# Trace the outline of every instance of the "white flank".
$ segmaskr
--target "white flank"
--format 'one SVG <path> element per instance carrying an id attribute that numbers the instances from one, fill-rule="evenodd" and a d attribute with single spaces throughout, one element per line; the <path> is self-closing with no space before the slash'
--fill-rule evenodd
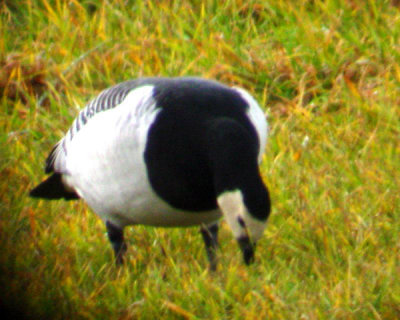
<path id="1" fill-rule="evenodd" d="M 67 145 L 66 166 L 66 174 L 63 180 L 76 191 L 100 217 L 122 227 L 129 224 L 145 224 L 159 226 L 181 226 L 212 222 L 220 218 L 220 211 L 216 210 L 204 213 L 188 213 L 174 209 L 156 195 L 150 186 L 143 155 L 146 144 L 148 131 L 161 109 L 156 109 L 156 103 L 153 97 L 153 86 L 142 86 L 129 93 L 122 103 L 114 108 L 98 113 L 78 131 Z"/>
<path id="2" fill-rule="evenodd" d="M 266 120 L 266 116 L 258 104 L 252 96 L 245 90 L 241 88 L 235 87 L 232 88 L 239 92 L 242 97 L 247 103 L 249 105 L 248 116 L 252 124 L 254 125 L 259 138 L 260 148 L 258 158 L 259 164 L 262 160 L 262 156 L 264 152 L 266 144 L 268 133 L 268 125 Z"/>

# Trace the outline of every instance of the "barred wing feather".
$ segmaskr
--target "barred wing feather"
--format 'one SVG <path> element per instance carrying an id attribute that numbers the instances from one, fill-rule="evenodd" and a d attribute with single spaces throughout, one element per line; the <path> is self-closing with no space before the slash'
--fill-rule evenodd
<path id="1" fill-rule="evenodd" d="M 114 86 L 103 91 L 83 108 L 75 119 L 72 125 L 66 134 L 53 148 L 46 161 L 45 171 L 46 173 L 57 172 L 63 173 L 66 167 L 65 160 L 68 150 L 68 145 L 72 140 L 74 136 L 84 125 L 98 114 L 100 113 L 116 107 L 122 103 L 127 96 L 133 89 L 137 88 L 140 82 L 136 80 L 128 81 Z"/>

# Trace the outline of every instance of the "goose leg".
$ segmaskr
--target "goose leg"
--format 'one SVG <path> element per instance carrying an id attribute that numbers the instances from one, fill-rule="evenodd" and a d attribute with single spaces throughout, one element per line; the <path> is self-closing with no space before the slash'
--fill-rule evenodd
<path id="1" fill-rule="evenodd" d="M 208 259 L 210 263 L 209 268 L 212 271 L 216 271 L 217 267 L 217 263 L 216 250 L 218 246 L 218 232 L 219 228 L 218 223 L 217 223 L 209 225 L 205 226 L 205 225 L 201 227 L 200 231 L 202 235 L 205 245 L 205 247 Z"/>
<path id="2" fill-rule="evenodd" d="M 127 249 L 126 243 L 124 242 L 123 229 L 120 228 L 116 226 L 109 221 L 106 221 L 106 225 L 107 233 L 109 240 L 114 250 L 116 264 L 119 265 L 123 264 L 123 256 Z"/>

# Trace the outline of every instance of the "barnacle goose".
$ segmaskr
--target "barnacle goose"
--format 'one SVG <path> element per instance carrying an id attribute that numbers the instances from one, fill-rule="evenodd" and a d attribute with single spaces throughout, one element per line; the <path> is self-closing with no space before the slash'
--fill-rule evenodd
<path id="1" fill-rule="evenodd" d="M 229 87 L 213 81 L 196 78 L 180 77 L 176 78 L 143 78 L 118 84 L 102 92 L 81 111 L 66 134 L 55 146 L 46 161 L 45 172 L 52 175 L 29 192 L 32 197 L 51 199 L 84 199 L 105 223 L 108 236 L 114 251 L 117 264 L 122 263 L 126 247 L 123 234 L 124 226 L 140 224 L 155 226 L 186 226 L 199 225 L 204 242 L 211 269 L 215 271 L 217 262 L 215 251 L 217 247 L 218 220 L 223 215 L 239 245 L 245 262 L 249 264 L 254 258 L 255 243 L 262 236 L 270 210 L 270 200 L 268 190 L 261 178 L 258 165 L 261 160 L 267 137 L 267 124 L 264 114 L 255 100 L 243 89 Z"/>

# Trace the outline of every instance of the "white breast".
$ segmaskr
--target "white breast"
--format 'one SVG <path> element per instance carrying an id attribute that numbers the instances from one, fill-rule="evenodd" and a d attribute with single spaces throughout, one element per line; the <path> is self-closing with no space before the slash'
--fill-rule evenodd
<path id="1" fill-rule="evenodd" d="M 141 224 L 171 226 L 191 225 L 212 222 L 219 218 L 220 214 L 219 210 L 203 213 L 187 213 L 174 209 L 156 195 L 150 186 L 143 156 L 149 129 L 160 110 L 155 108 L 156 104 L 153 98 L 153 86 L 144 86 L 131 91 L 120 105 L 112 109 L 100 113 L 95 116 L 75 134 L 72 140 L 67 143 L 66 168 L 65 182 L 76 191 L 103 220 L 109 220 L 115 224 L 122 226 L 130 224 Z"/>

